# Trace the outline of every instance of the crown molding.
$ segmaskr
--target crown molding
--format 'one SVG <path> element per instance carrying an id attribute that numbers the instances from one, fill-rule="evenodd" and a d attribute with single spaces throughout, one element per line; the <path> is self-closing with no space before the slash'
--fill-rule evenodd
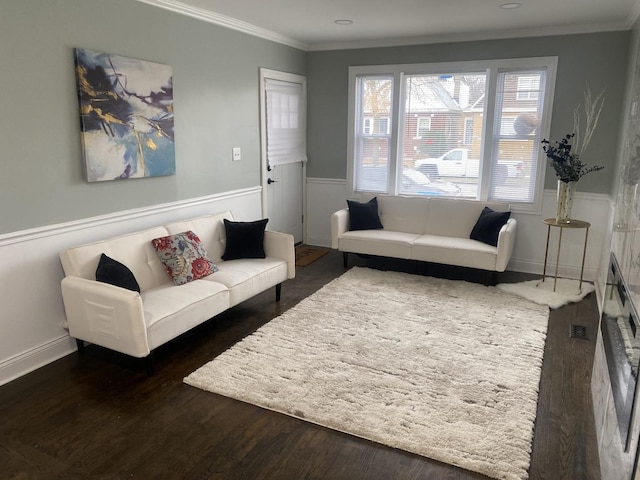
<path id="1" fill-rule="evenodd" d="M 178 0 L 134 0 L 136 1 L 164 9 L 179 14 L 184 15 L 264 39 L 305 51 L 322 51 L 405 46 L 444 43 L 450 43 L 470 41 L 495 40 L 518 38 L 581 34 L 630 30 L 636 23 L 640 17 L 640 0 L 634 0 L 634 6 L 630 15 L 625 22 L 572 26 L 548 26 L 539 28 L 496 30 L 460 33 L 452 33 L 422 36 L 365 40 L 353 40 L 337 42 L 321 42 L 308 44 L 235 18 L 208 10 L 188 5 Z"/>
<path id="2" fill-rule="evenodd" d="M 495 40 L 549 36 L 581 34 L 629 30 L 634 22 L 630 20 L 621 23 L 550 27 L 523 29 L 480 31 L 479 32 L 457 33 L 390 39 L 319 43 L 307 46 L 307 51 L 318 51 L 375 48 L 461 42 L 472 41 Z M 640 6 L 639 6 L 635 19 L 640 15 Z M 638 4 L 640 5 L 640 0 L 636 0 Z"/>
<path id="3" fill-rule="evenodd" d="M 136 0 L 136 1 L 158 7 L 176 13 L 184 15 L 251 35 L 295 48 L 302 50 L 308 50 L 308 45 L 296 40 L 277 33 L 237 19 L 211 11 L 187 5 L 177 0 Z"/>

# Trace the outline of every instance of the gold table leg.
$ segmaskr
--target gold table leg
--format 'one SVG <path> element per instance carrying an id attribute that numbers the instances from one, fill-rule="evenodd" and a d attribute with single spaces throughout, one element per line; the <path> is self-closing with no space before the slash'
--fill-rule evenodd
<path id="1" fill-rule="evenodd" d="M 585 239 L 583 253 L 581 269 L 579 288 L 579 293 L 581 293 L 581 288 L 583 280 L 583 276 L 585 260 L 587 245 L 589 229 L 589 227 L 587 227 L 585 233 Z"/>
<path id="2" fill-rule="evenodd" d="M 546 275 L 546 271 L 548 255 L 549 243 L 550 233 L 551 227 L 552 226 L 548 225 L 548 229 L 546 242 L 545 257 L 544 262 L 543 273 L 542 282 L 544 282 Z"/>
<path id="3" fill-rule="evenodd" d="M 561 226 L 559 235 L 556 262 L 555 271 L 554 282 L 554 286 L 553 290 L 555 293 L 556 289 L 558 272 L 559 262 L 560 253 L 563 229 Z"/>

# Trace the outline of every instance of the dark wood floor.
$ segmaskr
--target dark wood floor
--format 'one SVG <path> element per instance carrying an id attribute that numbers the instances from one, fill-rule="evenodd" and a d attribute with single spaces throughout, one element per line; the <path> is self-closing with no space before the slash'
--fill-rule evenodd
<path id="1" fill-rule="evenodd" d="M 409 479 L 466 480 L 487 478 L 482 476 L 223 397 L 185 385 L 181 379 L 247 335 L 342 273 L 342 255 L 332 252 L 310 266 L 297 268 L 297 279 L 285 283 L 280 304 L 274 303 L 274 291 L 263 293 L 156 351 L 156 375 L 147 378 L 144 365 L 90 345 L 81 358 L 72 354 L 0 388 L 0 479 L 319 479 Z M 530 479 L 600 479 L 589 383 L 598 321 L 596 301 L 593 294 L 583 301 L 551 312 L 544 360 L 530 474 Z M 589 340 L 569 339 L 570 325 L 575 323 L 587 326 Z M 499 281 L 520 281 L 523 275 L 505 273 Z M 443 271 L 452 277 L 465 278 L 470 272 Z M 350 264 L 366 265 L 368 260 L 350 256 Z M 412 271 L 414 265 L 398 263 L 392 267 Z M 370 265 L 376 268 L 390 266 L 374 259 Z"/>

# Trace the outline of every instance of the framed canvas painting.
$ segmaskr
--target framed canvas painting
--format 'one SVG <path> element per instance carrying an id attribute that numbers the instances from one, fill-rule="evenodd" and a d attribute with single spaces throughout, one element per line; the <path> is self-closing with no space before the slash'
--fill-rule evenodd
<path id="1" fill-rule="evenodd" d="M 81 137 L 87 180 L 89 182 L 171 175 L 175 175 L 175 156 L 172 66 L 79 48 L 74 48 L 75 67 L 81 122 Z"/>

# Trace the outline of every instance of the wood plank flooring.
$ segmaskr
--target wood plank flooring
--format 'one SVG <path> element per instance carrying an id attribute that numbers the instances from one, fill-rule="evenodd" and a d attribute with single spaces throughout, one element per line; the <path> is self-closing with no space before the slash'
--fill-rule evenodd
<path id="1" fill-rule="evenodd" d="M 397 450 L 184 385 L 182 378 L 343 272 L 342 255 L 333 251 L 310 266 L 297 268 L 297 278 L 284 284 L 281 303 L 275 304 L 272 290 L 247 301 L 156 351 L 156 375 L 147 378 L 143 364 L 94 346 L 88 346 L 84 355 L 70 355 L 0 388 L 0 478 L 5 479 L 283 479 L 396 479 L 479 480 L 487 477 Z M 598 317 L 594 294 L 582 302 L 551 311 L 543 368 L 530 472 L 530 479 L 573 480 L 600 479 L 594 422 L 589 388 Z M 413 271 L 414 264 L 350 256 L 350 264 Z M 570 324 L 586 325 L 589 340 L 569 339 Z M 431 268 L 429 273 L 464 279 L 474 272 Z M 530 277 L 506 272 L 499 281 L 519 281 Z"/>

